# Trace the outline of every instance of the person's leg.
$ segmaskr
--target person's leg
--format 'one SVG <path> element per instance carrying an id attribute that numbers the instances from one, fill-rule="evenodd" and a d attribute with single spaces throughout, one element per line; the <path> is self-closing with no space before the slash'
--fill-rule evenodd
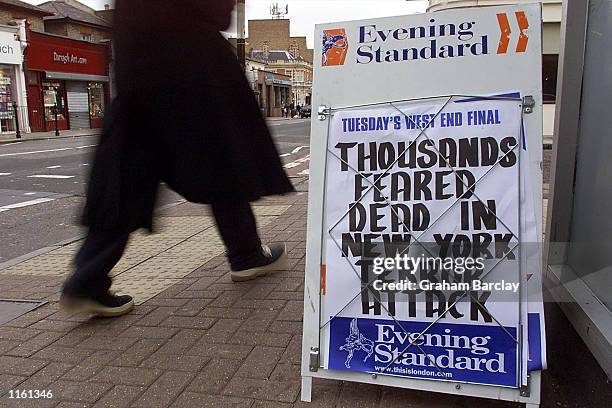
<path id="1" fill-rule="evenodd" d="M 261 244 L 254 215 L 248 202 L 224 202 L 211 205 L 218 230 L 223 240 L 227 250 L 227 255 L 233 270 L 239 269 L 253 257 L 261 253 Z"/>
<path id="2" fill-rule="evenodd" d="M 75 311 L 91 313 L 103 316 L 117 316 L 129 312 L 133 307 L 133 299 L 128 296 L 115 296 L 109 293 L 112 281 L 108 274 L 120 259 L 128 242 L 129 232 L 118 232 L 94 231 L 90 230 L 82 246 L 75 257 L 76 270 L 65 282 L 62 293 L 62 302 L 64 307 Z"/>
<path id="3" fill-rule="evenodd" d="M 74 261 L 76 269 L 72 276 L 65 282 L 63 292 L 69 295 L 77 297 L 91 297 L 106 293 L 110 288 L 112 281 L 108 275 L 117 262 L 119 261 L 128 242 L 129 233 L 125 232 L 120 232 L 92 231 L 90 230 L 82 246 L 76 255 Z"/>
<path id="4" fill-rule="evenodd" d="M 262 246 L 257 229 L 256 221 L 249 203 L 243 202 L 225 202 L 213 204 L 212 209 L 219 232 L 227 249 L 227 255 L 232 271 L 232 280 L 237 281 L 249 280 L 266 274 L 270 271 L 283 269 L 286 261 L 286 248 L 283 243 L 279 243 Z"/>

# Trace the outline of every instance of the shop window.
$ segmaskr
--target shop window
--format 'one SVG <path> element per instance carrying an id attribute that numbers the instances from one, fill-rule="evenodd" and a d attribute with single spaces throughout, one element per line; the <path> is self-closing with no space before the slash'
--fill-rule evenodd
<path id="1" fill-rule="evenodd" d="M 105 110 L 104 93 L 104 85 L 101 83 L 88 83 L 89 93 L 89 105 L 90 117 L 93 119 L 103 119 Z"/>
<path id="2" fill-rule="evenodd" d="M 548 54 L 550 55 L 543 55 L 542 79 L 543 91 L 543 97 L 544 103 L 556 103 L 557 72 L 558 68 L 558 55 Z"/>
<path id="3" fill-rule="evenodd" d="M 0 70 L 0 130 L 3 132 L 12 130 L 13 126 L 14 111 L 12 105 L 12 81 L 11 68 L 2 67 Z"/>
<path id="4" fill-rule="evenodd" d="M 280 107 L 281 105 L 281 92 L 280 88 L 276 87 L 274 87 L 275 100 L 274 101 L 274 107 Z"/>
<path id="5" fill-rule="evenodd" d="M 55 121 L 55 113 L 54 108 L 57 107 L 57 119 L 62 121 L 66 119 L 64 113 L 65 110 L 64 105 L 64 88 L 62 82 L 52 81 L 43 81 L 43 95 L 45 118 L 48 121 Z"/>

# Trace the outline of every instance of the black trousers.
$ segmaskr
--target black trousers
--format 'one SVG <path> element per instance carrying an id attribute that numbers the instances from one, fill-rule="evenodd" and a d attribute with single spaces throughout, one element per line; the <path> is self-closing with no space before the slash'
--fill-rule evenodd
<path id="1" fill-rule="evenodd" d="M 129 241 L 129 231 L 104 231 L 90 230 L 82 246 L 75 257 L 76 270 L 66 282 L 63 290 L 66 295 L 80 297 L 94 297 L 106 293 L 111 286 L 112 281 L 108 274 L 121 258 Z M 232 270 L 240 270 L 246 268 L 252 260 L 261 256 L 261 243 L 258 233 L 255 218 L 249 203 L 241 203 L 225 202 L 211 205 L 218 230 L 227 249 L 227 254 Z"/>

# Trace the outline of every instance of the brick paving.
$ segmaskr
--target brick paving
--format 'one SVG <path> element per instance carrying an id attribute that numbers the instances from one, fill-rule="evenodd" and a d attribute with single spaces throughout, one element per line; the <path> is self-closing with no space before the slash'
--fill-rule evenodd
<path id="1" fill-rule="evenodd" d="M 429 394 L 323 380 L 314 382 L 312 404 L 299 402 L 303 287 L 304 278 L 307 205 L 307 194 L 302 192 L 292 196 L 268 199 L 257 204 L 257 212 L 269 221 L 260 229 L 264 242 L 281 240 L 287 243 L 289 263 L 287 271 L 244 283 L 231 283 L 228 264 L 223 254 L 217 255 L 153 297 L 139 304 L 130 315 L 114 319 L 99 319 L 67 314 L 59 310 L 57 302 L 63 276 L 31 276 L 17 265 L 12 267 L 19 274 L 1 273 L 0 290 L 13 298 L 45 300 L 49 303 L 0 327 L 0 407 L 253 407 L 400 407 L 411 401 L 409 406 L 455 406 L 457 401 L 451 397 L 437 396 L 435 405 L 430 403 Z M 165 211 L 162 216 L 193 220 L 210 216 L 204 207 L 185 203 Z M 52 390 L 52 400 L 11 400 L 5 392 L 9 389 Z M 270 220 L 270 207 L 286 206 L 287 210 Z M 146 262 L 154 264 L 165 255 L 157 253 Z M 78 245 L 73 244 L 63 255 L 70 254 Z M 429 401 L 426 405 L 414 405 L 418 401 Z M 204 249 L 210 243 L 200 240 Z"/>
<path id="2" fill-rule="evenodd" d="M 63 313 L 58 306 L 59 292 L 63 278 L 62 274 L 34 276 L 14 265 L 15 275 L 0 272 L 0 298 L 31 299 L 49 301 L 46 305 L 0 326 L 0 407 L 243 407 L 252 408 L 385 407 L 417 407 L 438 408 L 461 407 L 517 407 L 515 404 L 336 381 L 314 380 L 312 404 L 299 402 L 303 287 L 304 282 L 307 196 L 302 185 L 302 192 L 292 196 L 262 200 L 256 205 L 260 220 L 266 220 L 261 229 L 263 241 L 286 240 L 290 267 L 287 271 L 244 283 L 231 283 L 228 263 L 221 252 L 206 257 L 207 261 L 185 273 L 175 274 L 172 284 L 156 289 L 160 292 L 138 304 L 132 314 L 114 319 L 101 319 Z M 208 230 L 201 232 L 190 224 L 210 224 L 209 214 L 204 207 L 185 203 L 165 211 L 163 215 L 195 228 L 192 236 L 178 244 L 192 249 L 202 245 L 204 253 L 218 244 Z M 8 389 L 31 390 L 52 390 L 53 399 L 17 400 L 8 398 Z M 560 381 L 545 372 L 544 399 L 542 406 L 559 406 L 558 390 L 549 389 Z M 170 257 L 161 247 L 146 253 L 147 263 L 154 265 Z M 180 231 L 164 232 L 178 240 Z M 194 261 L 187 249 L 174 262 L 184 256 Z M 156 242 L 154 236 L 146 238 L 148 243 Z"/>

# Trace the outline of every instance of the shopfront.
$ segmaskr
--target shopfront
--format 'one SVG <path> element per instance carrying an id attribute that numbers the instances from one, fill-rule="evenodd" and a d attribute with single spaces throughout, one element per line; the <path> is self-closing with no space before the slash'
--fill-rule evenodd
<path id="1" fill-rule="evenodd" d="M 26 53 L 28 98 L 28 104 L 30 120 L 33 131 L 53 131 L 57 125 L 58 130 L 101 128 L 109 96 L 109 46 L 104 44 L 95 44 L 42 33 L 30 32 L 30 43 Z"/>
<path id="2" fill-rule="evenodd" d="M 292 86 L 292 82 L 289 76 L 266 71 L 259 71 L 258 83 L 260 95 L 260 106 L 263 112 L 266 117 L 281 117 L 283 108 L 290 105 L 291 101 Z"/>
<path id="3" fill-rule="evenodd" d="M 20 41 L 18 40 L 19 30 L 15 27 L 10 27 L 0 26 L 0 133 L 15 132 L 15 111 L 25 105 L 24 96 L 24 77 L 22 69 L 23 56 Z M 20 123 L 22 129 L 27 128 L 27 120 L 22 120 Z"/>

